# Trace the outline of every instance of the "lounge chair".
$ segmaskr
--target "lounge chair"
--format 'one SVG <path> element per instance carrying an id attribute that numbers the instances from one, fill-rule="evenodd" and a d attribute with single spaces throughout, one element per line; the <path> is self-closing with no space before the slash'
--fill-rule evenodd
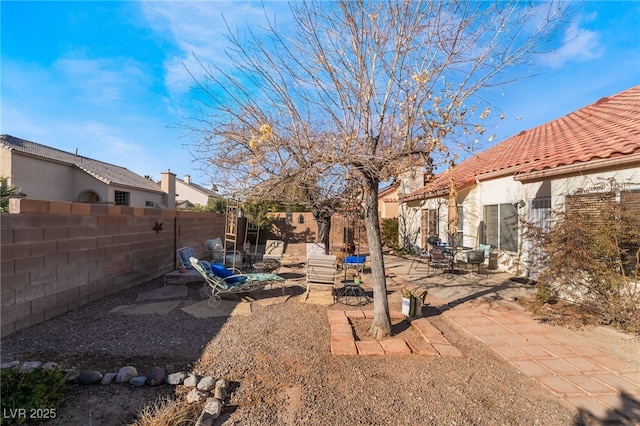
<path id="1" fill-rule="evenodd" d="M 193 267 L 205 279 L 205 284 L 201 292 L 203 298 L 209 297 L 208 304 L 212 307 L 217 307 L 221 302 L 220 294 L 234 294 L 245 293 L 262 288 L 268 285 L 278 284 L 282 286 L 283 296 L 285 293 L 285 279 L 275 274 L 269 273 L 257 273 L 243 274 L 236 270 L 230 270 L 222 265 L 201 261 L 194 257 L 190 257 L 190 262 Z"/>

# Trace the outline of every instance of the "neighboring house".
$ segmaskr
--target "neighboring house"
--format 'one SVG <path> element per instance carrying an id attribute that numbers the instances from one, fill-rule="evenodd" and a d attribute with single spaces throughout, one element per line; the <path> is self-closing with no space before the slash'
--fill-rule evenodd
<path id="1" fill-rule="evenodd" d="M 176 207 L 179 209 L 187 209 L 196 206 L 206 207 L 210 200 L 214 200 L 222 198 L 214 191 L 206 188 L 192 182 L 190 175 L 185 174 L 183 179 L 176 178 Z"/>
<path id="2" fill-rule="evenodd" d="M 378 206 L 379 218 L 381 219 L 398 218 L 398 190 L 397 185 L 393 184 L 392 185 L 378 193 Z"/>
<path id="3" fill-rule="evenodd" d="M 0 174 L 9 177 L 9 184 L 19 188 L 26 198 L 39 200 L 99 203 L 137 207 L 150 207 L 175 208 L 175 174 L 168 172 L 163 173 L 163 183 L 159 184 L 121 167 L 18 138 L 8 135 L 0 135 Z"/>
<path id="4" fill-rule="evenodd" d="M 452 241 L 458 245 L 476 247 L 480 244 L 491 244 L 500 254 L 500 269 L 513 272 L 529 243 L 522 238 L 523 221 L 549 229 L 548 216 L 551 210 L 563 211 L 567 205 L 597 210 L 597 203 L 604 198 L 588 194 L 579 194 L 579 189 L 588 188 L 608 178 L 626 184 L 629 190 L 617 195 L 621 202 L 631 206 L 640 202 L 640 85 L 612 96 L 603 98 L 566 116 L 518 134 L 462 162 L 453 168 L 436 176 L 430 183 L 417 190 L 400 195 L 401 242 L 408 246 L 426 247 L 426 239 L 434 234 L 444 241 Z M 451 179 L 455 184 L 455 191 L 450 190 Z M 454 216 L 458 216 L 452 227 L 450 221 Z"/>

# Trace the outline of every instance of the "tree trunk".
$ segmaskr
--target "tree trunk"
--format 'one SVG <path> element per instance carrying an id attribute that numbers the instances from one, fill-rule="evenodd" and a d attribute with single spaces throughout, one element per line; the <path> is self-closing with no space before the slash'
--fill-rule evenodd
<path id="1" fill-rule="evenodd" d="M 364 200 L 365 206 L 365 225 L 368 239 L 373 290 L 374 308 L 374 314 L 373 323 L 370 330 L 371 335 L 376 339 L 380 339 L 391 335 L 391 324 L 387 294 L 384 263 L 382 252 L 381 236 L 378 213 L 377 181 L 369 181 L 369 187 L 365 188 Z"/>
<path id="2" fill-rule="evenodd" d="M 322 208 L 312 208 L 312 213 L 317 223 L 318 227 L 318 232 L 317 241 L 324 244 L 325 250 L 325 254 L 329 254 L 329 239 L 331 227 L 331 218 L 333 212 L 328 209 L 320 207 Z"/>

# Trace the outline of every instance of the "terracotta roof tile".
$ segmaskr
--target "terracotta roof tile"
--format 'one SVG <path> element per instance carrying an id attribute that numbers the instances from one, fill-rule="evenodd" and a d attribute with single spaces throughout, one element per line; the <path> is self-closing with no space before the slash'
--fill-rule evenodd
<path id="1" fill-rule="evenodd" d="M 454 169 L 438 174 L 433 182 L 418 190 L 406 195 L 401 199 L 406 200 L 427 198 L 448 192 L 449 180 L 453 175 L 459 189 L 474 183 L 477 178 L 482 175 L 505 176 L 551 169 L 562 166 L 584 163 L 594 160 L 613 158 L 631 154 L 640 153 L 640 85 L 611 96 L 603 98 L 594 103 L 553 121 L 520 133 L 460 163 Z"/>

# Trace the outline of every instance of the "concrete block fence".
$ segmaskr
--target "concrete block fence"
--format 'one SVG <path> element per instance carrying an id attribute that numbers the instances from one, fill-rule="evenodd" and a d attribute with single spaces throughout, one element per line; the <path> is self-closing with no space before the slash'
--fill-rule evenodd
<path id="1" fill-rule="evenodd" d="M 15 199 L 10 201 L 10 214 L 0 214 L 0 304 L 1 336 L 7 335 L 19 329 L 41 322 L 98 299 L 163 275 L 176 267 L 176 248 L 190 246 L 196 249 L 198 256 L 206 256 L 203 240 L 224 235 L 225 218 L 223 214 L 139 208 L 95 204 Z"/>

